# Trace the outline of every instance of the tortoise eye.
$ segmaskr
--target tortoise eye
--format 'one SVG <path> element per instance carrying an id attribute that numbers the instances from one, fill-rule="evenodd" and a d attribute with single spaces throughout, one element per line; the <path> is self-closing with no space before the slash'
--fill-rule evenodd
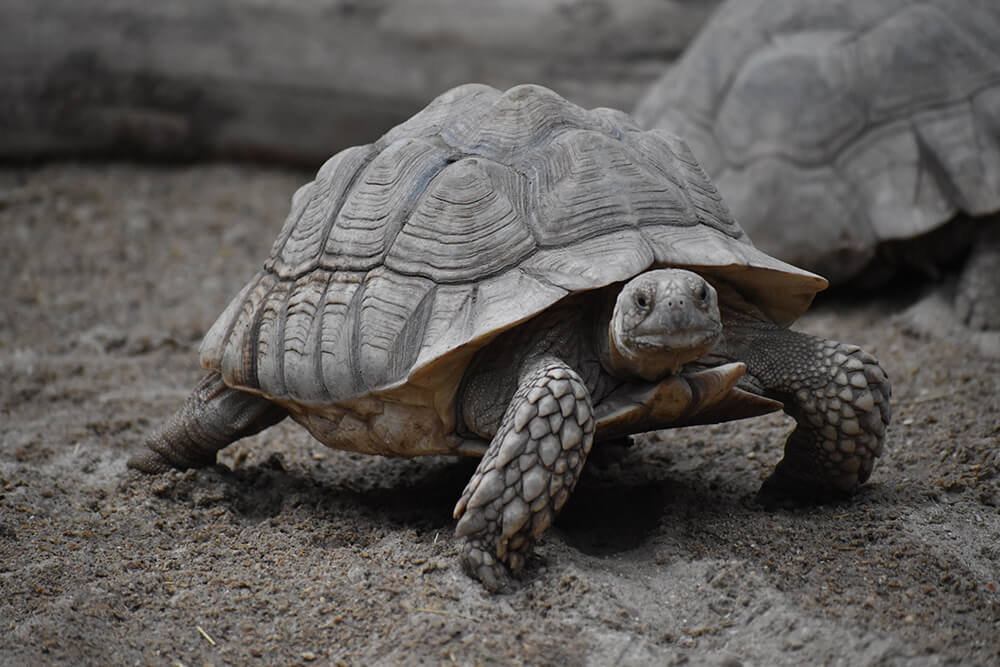
<path id="1" fill-rule="evenodd" d="M 702 285 L 699 291 L 698 297 L 703 302 L 707 300 L 708 294 L 707 286 Z"/>
<path id="2" fill-rule="evenodd" d="M 635 298 L 635 303 L 639 308 L 643 309 L 647 309 L 649 306 L 649 300 L 646 295 L 642 294 L 638 294 Z"/>

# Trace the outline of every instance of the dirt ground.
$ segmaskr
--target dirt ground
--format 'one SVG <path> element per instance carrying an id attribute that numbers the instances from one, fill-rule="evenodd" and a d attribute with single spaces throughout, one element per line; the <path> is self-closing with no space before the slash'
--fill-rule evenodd
<path id="1" fill-rule="evenodd" d="M 227 449 L 215 468 L 145 477 L 124 467 L 146 433 L 178 406 L 199 377 L 196 349 L 201 335 L 265 256 L 304 173 L 231 165 L 176 168 L 88 164 L 0 170 L 0 656 L 1 664 L 241 664 L 253 659 L 274 663 L 416 664 L 983 665 L 1000 662 L 1000 364 L 958 335 L 936 338 L 914 335 L 897 314 L 920 296 L 918 288 L 853 303 L 843 298 L 820 303 L 797 327 L 861 345 L 878 355 L 894 382 L 894 417 L 885 453 L 871 480 L 853 501 L 810 509 L 764 511 L 752 502 L 754 491 L 779 457 L 790 422 L 781 416 L 652 434 L 631 447 L 595 453 L 569 505 L 530 561 L 519 591 L 491 596 L 458 569 L 451 511 L 475 463 L 441 458 L 385 459 L 327 450 L 290 421 Z"/>

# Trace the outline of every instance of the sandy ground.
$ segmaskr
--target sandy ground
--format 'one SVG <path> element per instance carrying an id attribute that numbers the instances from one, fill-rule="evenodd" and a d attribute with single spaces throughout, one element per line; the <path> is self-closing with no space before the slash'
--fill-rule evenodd
<path id="1" fill-rule="evenodd" d="M 155 168 L 130 165 L 65 165 L 0 171 L 0 664 L 240 664 L 255 658 L 274 663 L 417 664 L 918 664 L 998 664 L 1000 656 L 1000 364 L 958 338 L 932 339 L 909 334 L 896 315 L 919 296 L 917 289 L 857 304 L 840 299 L 820 304 L 797 325 L 805 330 L 860 344 L 879 356 L 894 382 L 894 418 L 886 452 L 871 481 L 852 502 L 807 509 L 766 512 L 751 502 L 761 479 L 777 460 L 790 422 L 779 416 L 657 434 L 593 457 L 568 507 L 530 562 L 519 590 L 503 597 L 487 594 L 457 568 L 451 510 L 475 462 L 446 459 L 384 459 L 326 450 L 290 421 L 227 449 L 215 468 L 145 477 L 124 468 L 146 432 L 177 407 L 199 376 L 196 349 L 201 335 L 266 254 L 284 216 L 290 195 L 308 174 L 244 167 Z"/>

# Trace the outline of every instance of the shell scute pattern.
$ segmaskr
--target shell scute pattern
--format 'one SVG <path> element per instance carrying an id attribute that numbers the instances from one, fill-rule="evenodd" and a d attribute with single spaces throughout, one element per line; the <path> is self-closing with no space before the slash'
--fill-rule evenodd
<path id="1" fill-rule="evenodd" d="M 478 155 L 512 166 L 523 154 L 545 146 L 564 130 L 573 128 L 602 129 L 604 117 L 597 117 L 575 105 L 568 104 L 566 100 L 550 90 L 535 85 L 522 85 L 511 89 L 495 98 L 492 104 L 480 106 L 475 112 L 454 118 L 452 122 L 442 127 L 441 134 L 443 140 L 463 153 Z"/>
<path id="2" fill-rule="evenodd" d="M 288 300 L 284 334 L 284 382 L 289 395 L 322 398 L 326 394 L 322 371 L 319 365 L 321 355 L 315 351 L 321 349 L 320 341 L 322 334 L 322 312 L 328 288 L 332 283 L 330 275 L 326 271 L 318 270 L 297 279 Z"/>
<path id="3" fill-rule="evenodd" d="M 434 282 L 424 277 L 399 274 L 380 266 L 370 272 L 366 280 L 357 315 L 353 321 L 355 337 L 354 347 L 359 355 L 350 364 L 359 369 L 364 387 L 381 387 L 401 377 L 398 373 L 407 371 L 415 360 L 422 341 L 428 313 L 427 299 L 433 299 Z M 419 311 L 420 317 L 414 316 Z"/>
<path id="4" fill-rule="evenodd" d="M 352 364 L 355 327 L 351 325 L 363 292 L 361 289 L 365 275 L 360 273 L 331 274 L 322 305 L 321 320 L 318 324 L 319 366 L 317 370 L 322 386 L 322 394 L 298 396 L 304 402 L 323 402 L 341 394 L 346 390 L 359 391 L 362 384 L 356 366 Z"/>
<path id="5" fill-rule="evenodd" d="M 588 130 L 569 130 L 551 143 L 545 152 L 537 154 L 530 167 L 537 205 L 533 222 L 539 245 L 546 248 L 560 246 L 617 231 L 635 224 L 632 196 L 634 190 L 638 192 L 662 189 L 637 161 L 624 143 L 597 132 Z"/>
<path id="6" fill-rule="evenodd" d="M 381 265 L 393 242 L 425 194 L 429 183 L 438 177 L 452 158 L 452 154 L 431 142 L 418 138 L 408 138 L 394 141 L 383 148 L 367 167 L 355 186 L 349 193 L 337 219 L 327 222 L 331 229 L 322 256 L 321 265 L 328 270 L 348 270 L 367 271 Z"/>
<path id="7" fill-rule="evenodd" d="M 664 133 L 641 133 L 626 115 L 606 109 L 587 111 L 538 86 L 520 86 L 505 93 L 473 84 L 449 91 L 372 145 L 349 149 L 328 160 L 312 183 L 296 192 L 291 211 L 263 269 L 229 306 L 204 339 L 202 365 L 220 369 L 228 385 L 304 405 L 334 403 L 397 387 L 420 376 L 424 388 L 457 381 L 462 369 L 434 375 L 445 364 L 464 359 L 501 332 L 537 314 L 574 290 L 593 289 L 629 278 L 655 264 L 696 265 L 746 273 L 747 293 L 761 297 L 778 321 L 796 317 L 825 282 L 757 252 L 734 220 L 682 141 Z M 448 386 L 436 386 L 442 395 L 450 395 Z M 771 288 L 782 283 L 784 295 Z"/>
<path id="8" fill-rule="evenodd" d="M 660 127 L 683 136 L 725 197 L 736 217 L 763 250 L 841 283 L 860 273 L 875 257 L 878 242 L 909 239 L 934 230 L 960 213 L 979 218 L 1000 209 L 1000 41 L 1000 6 L 992 0 L 970 0 L 957 6 L 948 0 L 731 0 L 716 12 L 682 58 L 650 90 L 636 108 L 636 118 L 644 128 Z"/>
<path id="9" fill-rule="evenodd" d="M 423 109 L 410 118 L 387 132 L 381 140 L 388 143 L 407 137 L 440 138 L 444 142 L 442 130 L 456 121 L 467 117 L 471 114 L 478 114 L 481 108 L 490 104 L 500 96 L 500 91 L 484 84 L 465 84 L 446 91 L 432 101 Z"/>
<path id="10" fill-rule="evenodd" d="M 204 359 L 205 348 L 214 341 L 213 334 L 222 334 L 225 338 L 225 344 L 217 348 L 221 353 L 220 368 L 225 382 L 233 386 L 257 386 L 257 347 L 256 342 L 260 319 L 263 315 L 263 305 L 279 281 L 273 274 L 260 273 L 251 284 L 252 286 L 238 296 L 239 305 L 232 313 L 228 307 L 224 315 L 231 315 L 231 320 L 224 322 L 221 317 L 206 336 L 202 346 L 202 353 Z"/>
<path id="11" fill-rule="evenodd" d="M 909 7 L 903 7 L 877 24 L 865 35 L 851 42 L 858 52 L 849 54 L 870 65 L 870 76 L 864 82 L 863 94 L 870 95 L 873 123 L 908 113 L 915 106 L 931 107 L 967 97 L 986 85 L 995 84 L 1000 53 L 995 42 L 1000 20 L 995 11 L 969 12 L 956 12 L 950 3 L 941 7 L 930 3 L 914 3 Z M 933 45 L 938 48 L 900 48 L 900 35 L 918 35 L 921 45 Z M 877 72 L 893 71 L 892 77 L 877 76 Z"/>
<path id="12" fill-rule="evenodd" d="M 332 223 L 340 216 L 341 208 L 349 202 L 348 192 L 367 171 L 367 167 L 377 153 L 370 145 L 346 149 L 334 156 L 322 166 L 313 182 L 299 189 L 294 196 L 292 209 L 265 265 L 265 269 L 272 271 L 284 279 L 295 278 L 318 267 L 329 236 L 336 225 Z"/>
<path id="13" fill-rule="evenodd" d="M 468 282 L 509 269 L 515 266 L 535 249 L 535 242 L 526 224 L 527 217 L 524 179 L 515 172 L 493 161 L 476 157 L 466 157 L 449 165 L 428 187 L 418 208 L 413 212 L 385 259 L 385 266 L 399 272 L 425 276 L 441 283 Z"/>

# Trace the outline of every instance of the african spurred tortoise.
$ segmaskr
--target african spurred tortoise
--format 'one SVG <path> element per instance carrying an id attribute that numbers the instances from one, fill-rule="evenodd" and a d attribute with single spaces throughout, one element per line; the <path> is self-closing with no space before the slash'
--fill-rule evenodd
<path id="1" fill-rule="evenodd" d="M 762 489 L 764 499 L 851 494 L 869 475 L 882 447 L 889 416 L 889 380 L 874 358 L 858 348 L 791 331 L 786 326 L 804 311 L 826 280 L 762 254 L 737 224 L 683 142 L 667 132 L 642 132 L 626 114 L 608 109 L 584 110 L 541 86 L 519 86 L 502 93 L 481 84 L 454 88 L 373 144 L 348 149 L 331 158 L 293 198 L 290 213 L 264 265 L 211 327 L 200 349 L 206 375 L 182 408 L 148 439 L 149 449 L 129 463 L 146 472 L 211 464 L 218 450 L 289 415 L 329 447 L 387 455 L 460 454 L 483 457 L 455 508 L 463 565 L 490 589 L 502 588 L 567 500 L 594 441 L 661 428 L 744 417 L 783 407 L 798 421 L 781 461 Z"/>

